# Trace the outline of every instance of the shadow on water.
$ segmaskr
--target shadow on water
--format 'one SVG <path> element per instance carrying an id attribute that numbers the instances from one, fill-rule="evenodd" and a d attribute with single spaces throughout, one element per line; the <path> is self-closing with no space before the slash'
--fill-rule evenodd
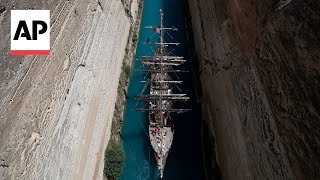
<path id="1" fill-rule="evenodd" d="M 188 103 L 177 104 L 178 107 L 192 108 L 192 111 L 177 115 L 175 121 L 175 133 L 170 155 L 169 155 L 165 172 L 165 179 L 182 179 L 195 180 L 204 179 L 203 161 L 202 157 L 201 140 L 201 114 L 200 105 L 196 103 L 195 93 L 193 88 L 194 84 L 193 82 L 192 65 L 193 61 L 188 56 L 188 45 L 185 27 L 185 18 L 183 6 L 183 0 L 173 0 L 169 1 L 164 1 L 163 8 L 165 16 L 165 22 L 166 26 L 175 26 L 180 30 L 171 34 L 175 38 L 173 40 L 168 34 L 165 39 L 167 42 L 173 41 L 182 43 L 178 47 L 174 47 L 174 54 L 180 56 L 184 56 L 188 62 L 179 68 L 188 70 L 191 72 L 179 75 L 180 80 L 185 81 L 180 88 L 182 89 L 182 93 L 187 93 L 191 99 Z M 172 78 L 178 78 L 174 74 Z"/>
<path id="2" fill-rule="evenodd" d="M 180 87 L 183 92 L 191 96 L 191 101 L 176 106 L 181 107 L 192 108 L 192 111 L 175 116 L 175 133 L 173 142 L 166 165 L 163 179 L 188 180 L 197 180 L 204 179 L 200 134 L 201 122 L 200 106 L 195 101 L 192 78 L 192 73 L 187 73 L 179 77 L 184 81 L 184 85 Z M 134 98 L 139 95 L 144 87 L 140 81 L 144 80 L 145 74 L 133 71 L 130 79 L 130 83 L 128 89 L 127 100 L 124 115 L 123 127 L 121 133 L 121 137 L 126 156 L 125 165 L 120 179 L 124 180 L 159 179 L 159 175 L 153 150 L 150 143 L 148 135 L 148 120 L 147 113 L 136 112 L 131 109 L 138 107 L 143 107 L 143 103 L 138 104 Z M 157 26 L 160 24 L 159 19 L 159 9 L 163 8 L 165 15 L 164 20 L 165 26 L 175 26 L 180 30 L 170 34 L 174 37 L 173 41 L 169 35 L 165 35 L 165 40 L 169 42 L 181 42 L 180 46 L 175 47 L 173 52 L 175 55 L 187 57 L 187 41 L 185 29 L 183 6 L 183 0 L 144 0 L 144 5 L 137 49 L 136 54 L 136 58 L 145 55 L 152 55 L 155 47 L 143 44 L 149 37 L 154 36 L 149 40 L 153 42 L 157 41 L 159 37 L 153 30 L 142 28 L 145 26 L 153 25 Z M 192 61 L 187 58 L 188 62 L 180 69 L 185 69 L 192 70 Z M 134 69 L 139 69 L 142 65 L 140 61 L 134 61 Z M 172 75 L 174 79 L 176 75 Z"/>

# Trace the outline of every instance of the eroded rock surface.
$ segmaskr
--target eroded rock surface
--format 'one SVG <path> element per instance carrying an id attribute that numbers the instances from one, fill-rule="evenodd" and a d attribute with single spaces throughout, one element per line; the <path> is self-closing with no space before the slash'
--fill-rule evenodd
<path id="1" fill-rule="evenodd" d="M 0 0 L 0 21 L 1 25 L 0 36 L 0 51 L 1 55 L 0 64 L 0 162 L 0 179 L 102 179 L 104 150 L 110 135 L 110 131 L 119 77 L 130 27 L 136 17 L 128 16 L 121 0 L 98 0 L 93 1 L 81 0 L 37 1 L 8 1 Z M 51 9 L 51 56 L 9 56 L 10 42 L 10 13 L 11 9 Z M 137 4 L 132 5 L 136 10 Z"/>
<path id="2" fill-rule="evenodd" d="M 216 154 L 221 173 L 222 179 L 320 179 L 320 17 L 320 2 L 312 0 L 299 1 L 283 0 L 250 0 L 188 0 L 197 58 L 199 63 L 199 69 L 202 86 L 202 97 L 204 116 L 209 135 L 215 138 L 215 150 L 210 151 L 212 157 Z M 211 173 L 208 166 L 207 176 L 212 177 Z"/>

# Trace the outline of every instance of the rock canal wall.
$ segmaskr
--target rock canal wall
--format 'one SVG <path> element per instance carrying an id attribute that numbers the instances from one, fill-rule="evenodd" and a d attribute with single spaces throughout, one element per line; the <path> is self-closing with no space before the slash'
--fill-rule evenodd
<path id="1" fill-rule="evenodd" d="M 13 1 L 0 3 L 1 40 L 0 91 L 0 176 L 5 179 L 102 179 L 104 158 L 104 151 L 110 136 L 111 123 L 114 109 L 120 72 L 131 24 L 136 20 L 132 12 L 138 7 L 137 1 L 130 1 L 132 9 L 128 11 L 120 0 L 101 1 L 71 0 L 61 0 L 59 1 Z M 10 47 L 10 13 L 11 9 L 51 9 L 51 56 L 12 56 L 8 55 Z"/>
<path id="2" fill-rule="evenodd" d="M 312 179 L 319 178 L 320 174 L 319 168 L 320 164 L 319 153 L 320 121 L 320 90 L 319 77 L 320 73 L 319 28 L 319 2 L 310 0 L 306 1 L 285 1 L 271 0 L 263 1 L 227 0 L 189 0 L 190 21 L 192 25 L 195 55 L 199 65 L 198 71 L 201 84 L 201 91 L 199 99 L 202 103 L 203 115 L 209 138 L 215 138 L 216 151 L 206 152 L 207 157 L 215 157 L 223 179 L 263 179 L 267 177 L 271 179 Z M 210 162 L 207 166 L 207 178 L 212 176 Z"/>

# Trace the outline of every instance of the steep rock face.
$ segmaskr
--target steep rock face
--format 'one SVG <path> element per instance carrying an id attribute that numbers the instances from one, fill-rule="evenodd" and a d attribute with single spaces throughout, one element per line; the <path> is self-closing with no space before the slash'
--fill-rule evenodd
<path id="1" fill-rule="evenodd" d="M 320 61 L 320 2 L 311 0 L 300 1 L 282 0 L 267 0 L 263 1 L 255 0 L 188 0 L 194 38 L 195 50 L 198 59 L 202 93 L 203 112 L 205 119 L 205 125 L 209 132 L 208 136 L 215 137 L 215 151 L 211 151 L 209 157 L 216 157 L 223 179 L 262 179 L 266 178 L 275 179 L 312 179 L 320 177 Z M 207 175 L 211 178 L 209 167 L 207 167 Z"/>
<path id="2" fill-rule="evenodd" d="M 0 7 L 1 38 L 0 49 L 1 54 L 0 77 L 0 175 L 1 179 L 102 179 L 104 150 L 110 135 L 110 129 L 120 72 L 131 23 L 136 17 L 129 17 L 123 6 L 121 0 L 98 1 L 76 0 L 44 1 L 6 1 L 0 0 Z M 9 56 L 10 42 L 10 13 L 11 9 L 51 9 L 51 56 Z M 137 8 L 137 3 L 131 5 Z"/>

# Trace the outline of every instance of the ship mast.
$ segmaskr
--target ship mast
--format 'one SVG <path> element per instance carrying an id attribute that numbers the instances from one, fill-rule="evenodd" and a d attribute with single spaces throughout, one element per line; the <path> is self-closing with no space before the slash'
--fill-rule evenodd
<path id="1" fill-rule="evenodd" d="M 148 102 L 149 107 L 148 109 L 142 108 L 136 108 L 135 110 L 140 112 L 149 111 L 149 134 L 151 143 L 156 153 L 159 171 L 162 179 L 165 164 L 172 141 L 174 129 L 170 113 L 176 112 L 181 113 L 191 109 L 172 108 L 175 101 L 185 101 L 189 100 L 189 97 L 182 93 L 178 95 L 172 92 L 174 85 L 181 91 L 177 84 L 183 83 L 181 81 L 172 79 L 169 73 L 177 73 L 189 72 L 182 70 L 178 70 L 172 67 L 174 66 L 178 66 L 186 62 L 181 56 L 170 55 L 172 51 L 168 53 L 167 51 L 167 47 L 173 45 L 178 45 L 181 43 L 169 42 L 165 42 L 164 37 L 165 33 L 168 33 L 167 30 L 171 30 L 175 31 L 178 29 L 174 27 L 164 27 L 164 14 L 162 9 L 160 9 L 160 26 L 156 27 L 152 26 L 145 27 L 152 29 L 159 34 L 159 38 L 158 42 L 152 43 L 158 47 L 153 56 L 141 56 L 141 62 L 146 65 L 149 69 L 139 71 L 151 73 L 150 79 L 140 82 L 145 83 L 145 87 L 150 84 L 150 94 L 140 94 L 136 99 L 137 101 L 144 102 Z M 148 38 L 146 44 L 150 44 L 150 38 Z M 157 132 L 157 135 L 153 134 Z"/>
<path id="2" fill-rule="evenodd" d="M 161 57 L 163 57 L 164 52 L 163 51 L 164 36 L 163 25 L 163 12 L 161 8 L 160 11 L 160 45 L 161 53 Z M 161 60 L 162 63 L 162 58 Z"/>
<path id="3" fill-rule="evenodd" d="M 163 48 L 164 50 L 163 46 L 163 43 L 164 39 L 163 41 L 164 36 L 163 31 L 163 12 L 161 8 L 160 10 L 160 52 L 161 55 L 160 62 L 161 60 L 160 65 L 160 77 L 161 81 L 164 81 L 163 76 L 163 55 L 164 53 Z M 163 109 L 162 111 L 163 107 L 162 98 L 163 84 L 165 83 L 161 83 L 160 96 L 160 116 L 161 128 L 163 128 Z"/>
<path id="4" fill-rule="evenodd" d="M 166 80 L 164 73 L 168 74 L 169 73 L 183 73 L 189 71 L 181 70 L 177 70 L 172 68 L 172 66 L 179 66 L 187 61 L 181 56 L 170 56 L 166 51 L 166 47 L 170 45 L 178 45 L 181 43 L 171 42 L 166 43 L 164 40 L 164 35 L 166 30 L 177 31 L 178 29 L 174 27 L 164 27 L 164 14 L 162 9 L 160 9 L 160 26 L 157 28 L 150 26 L 144 27 L 151 29 L 156 29 L 159 34 L 160 41 L 152 44 L 159 45 L 159 53 L 157 53 L 153 56 L 141 56 L 141 62 L 149 67 L 149 70 L 136 70 L 138 71 L 145 72 L 149 73 L 149 72 L 159 74 L 161 80 L 155 80 L 151 79 L 146 81 L 140 81 L 146 83 L 155 83 L 160 84 L 159 93 L 157 96 L 153 95 L 141 95 L 136 99 L 139 101 L 155 102 L 159 103 L 159 108 L 156 109 L 160 113 L 160 117 L 161 127 L 164 127 L 163 120 L 163 111 L 172 112 L 179 112 L 177 113 L 186 112 L 192 109 L 166 109 L 163 104 L 163 101 L 186 101 L 190 99 L 185 94 L 172 94 L 168 96 L 163 93 L 166 88 L 164 87 L 170 84 L 179 84 L 183 81 Z M 137 108 L 135 110 L 140 112 L 143 111 L 155 111 L 155 109 L 149 108 L 151 109 Z"/>

